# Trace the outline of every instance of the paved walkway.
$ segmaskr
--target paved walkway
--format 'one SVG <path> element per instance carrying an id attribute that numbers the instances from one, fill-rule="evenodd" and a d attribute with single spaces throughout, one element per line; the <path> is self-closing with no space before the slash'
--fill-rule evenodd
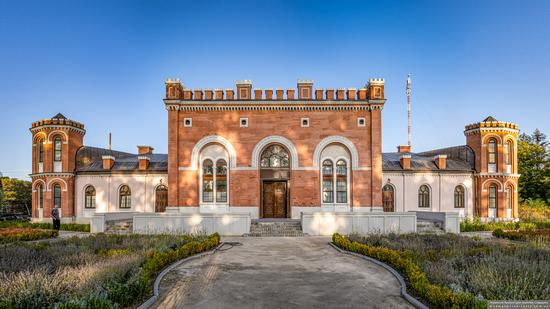
<path id="1" fill-rule="evenodd" d="M 222 239 L 226 242 L 238 242 L 243 245 L 233 247 L 226 245 L 219 251 L 214 254 L 183 264 L 166 275 L 160 285 L 160 298 L 155 305 L 159 308 L 413 308 L 410 304 L 400 296 L 398 282 L 391 274 L 381 267 L 362 259 L 340 253 L 328 245 L 329 237 L 266 238 L 236 237 Z"/>

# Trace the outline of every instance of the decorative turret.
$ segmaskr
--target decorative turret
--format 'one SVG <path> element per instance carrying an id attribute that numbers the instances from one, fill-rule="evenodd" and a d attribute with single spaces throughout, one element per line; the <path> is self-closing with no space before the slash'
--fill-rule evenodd
<path id="1" fill-rule="evenodd" d="M 32 164 L 33 212 L 33 218 L 46 218 L 50 216 L 50 212 L 53 207 L 59 207 L 63 218 L 74 216 L 73 197 L 73 189 L 76 151 L 82 146 L 85 133 L 84 124 L 68 119 L 60 113 L 51 118 L 33 122 L 30 129 L 32 135 L 33 149 Z"/>
<path id="2" fill-rule="evenodd" d="M 475 154 L 475 165 L 477 185 L 476 204 L 476 214 L 483 217 L 496 218 L 517 218 L 518 214 L 517 203 L 518 174 L 517 159 L 517 138 L 520 131 L 515 123 L 499 121 L 490 115 L 482 121 L 465 126 L 465 134 L 468 146 L 472 148 Z"/>

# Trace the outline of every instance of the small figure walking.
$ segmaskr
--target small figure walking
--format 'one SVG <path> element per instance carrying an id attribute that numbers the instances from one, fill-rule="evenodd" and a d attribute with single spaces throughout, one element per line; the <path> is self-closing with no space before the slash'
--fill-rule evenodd
<path id="1" fill-rule="evenodd" d="M 55 230 L 59 230 L 60 228 L 60 220 L 59 211 L 58 207 L 54 207 L 51 212 L 51 216 L 53 220 L 53 227 Z"/>

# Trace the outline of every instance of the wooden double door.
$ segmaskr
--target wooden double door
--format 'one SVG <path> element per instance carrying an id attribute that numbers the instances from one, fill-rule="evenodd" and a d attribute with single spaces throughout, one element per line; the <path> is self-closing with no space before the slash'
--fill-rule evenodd
<path id="1" fill-rule="evenodd" d="M 262 218 L 287 218 L 288 214 L 288 209 L 287 181 L 262 181 Z"/>

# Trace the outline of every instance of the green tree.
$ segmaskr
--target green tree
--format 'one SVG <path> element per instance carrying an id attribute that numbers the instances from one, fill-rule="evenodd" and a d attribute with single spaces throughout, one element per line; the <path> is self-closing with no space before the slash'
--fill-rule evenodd
<path id="1" fill-rule="evenodd" d="M 1 181 L 3 190 L 3 202 L 2 206 L 3 210 L 7 209 L 11 209 L 17 212 L 22 212 L 27 213 L 31 210 L 32 196 L 32 191 L 31 182 L 29 181 L 6 177 L 2 177 Z"/>
<path id="2" fill-rule="evenodd" d="M 518 143 L 518 168 L 521 175 L 519 186 L 519 195 L 522 200 L 531 199 L 541 199 L 545 201 L 550 201 L 550 154 L 549 143 L 545 134 L 536 129 L 530 136 L 524 133 L 519 136 Z"/>

